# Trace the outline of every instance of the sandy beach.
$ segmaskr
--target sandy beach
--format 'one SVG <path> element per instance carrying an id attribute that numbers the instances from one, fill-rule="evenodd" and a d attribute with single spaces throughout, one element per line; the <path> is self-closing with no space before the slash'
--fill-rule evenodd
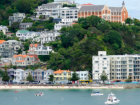
<path id="1" fill-rule="evenodd" d="M 9 89 L 125 89 L 125 87 L 119 86 L 103 86 L 99 87 L 87 86 L 77 86 L 79 87 L 75 86 L 8 86 L 4 85 L 6 86 L 2 85 L 4 86 L 0 86 L 0 90 Z"/>

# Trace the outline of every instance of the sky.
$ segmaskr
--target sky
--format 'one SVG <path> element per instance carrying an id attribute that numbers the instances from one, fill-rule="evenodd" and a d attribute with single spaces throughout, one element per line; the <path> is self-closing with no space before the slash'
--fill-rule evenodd
<path id="1" fill-rule="evenodd" d="M 129 16 L 131 16 L 131 18 L 136 18 L 140 19 L 140 0 L 124 0 L 126 9 L 128 10 Z M 78 3 L 83 4 L 91 3 L 95 5 L 105 5 L 106 4 L 111 7 L 121 7 L 122 5 L 123 0 L 75 0 L 77 4 Z"/>

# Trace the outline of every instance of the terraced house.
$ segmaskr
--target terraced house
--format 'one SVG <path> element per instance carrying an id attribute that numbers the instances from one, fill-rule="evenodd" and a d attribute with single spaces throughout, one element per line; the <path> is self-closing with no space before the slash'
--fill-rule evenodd
<path id="1" fill-rule="evenodd" d="M 54 81 L 68 81 L 68 80 L 71 76 L 71 72 L 68 70 L 60 70 L 60 69 L 54 72 Z"/>
<path id="2" fill-rule="evenodd" d="M 99 17 L 107 21 L 112 22 L 118 22 L 123 23 L 125 22 L 125 18 L 126 20 L 129 16 L 128 17 L 128 12 L 125 6 L 124 0 L 121 7 L 110 7 L 106 5 L 82 5 L 82 6 L 79 11 L 78 14 L 78 18 L 84 17 L 85 18 L 89 16 L 94 15 Z"/>

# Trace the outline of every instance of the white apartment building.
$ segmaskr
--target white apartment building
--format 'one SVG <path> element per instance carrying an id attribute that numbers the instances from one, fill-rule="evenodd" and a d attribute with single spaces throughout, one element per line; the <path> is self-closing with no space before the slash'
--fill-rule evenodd
<path id="1" fill-rule="evenodd" d="M 56 31 L 44 31 L 42 32 L 41 32 L 40 36 L 37 37 L 33 39 L 34 41 L 41 42 L 41 44 L 48 43 L 54 41 L 55 41 L 56 37 L 60 35 L 60 33 Z"/>
<path id="2" fill-rule="evenodd" d="M 53 75 L 54 70 L 49 69 L 45 71 L 44 72 L 44 81 L 49 81 L 50 75 Z"/>
<path id="3" fill-rule="evenodd" d="M 22 81 L 24 76 L 24 70 L 20 69 L 16 69 L 14 72 L 14 77 L 13 82 L 17 82 L 18 83 Z"/>
<path id="4" fill-rule="evenodd" d="M 25 13 L 14 13 L 13 16 L 9 16 L 9 26 L 10 26 L 15 22 L 22 22 L 25 17 L 26 17 Z"/>
<path id="5" fill-rule="evenodd" d="M 106 51 L 99 51 L 98 54 L 98 56 L 94 56 L 92 57 L 92 61 L 93 69 L 92 67 L 93 76 L 93 80 L 100 80 L 100 72 L 101 74 L 104 69 L 107 75 L 108 75 L 108 79 L 116 81 L 125 81 L 130 76 L 133 82 L 134 81 L 140 81 L 140 55 L 134 54 L 136 55 L 127 55 L 129 54 L 121 55 L 106 55 Z M 105 67 L 105 68 L 103 67 L 104 65 Z"/>
<path id="6" fill-rule="evenodd" d="M 61 3 L 62 5 L 65 4 L 70 5 L 75 4 L 75 0 L 54 0 L 54 2 Z"/>
<path id="7" fill-rule="evenodd" d="M 40 32 L 34 32 L 26 30 L 19 30 L 16 32 L 16 36 L 21 40 L 32 39 L 35 37 L 36 37 L 40 36 Z"/>
<path id="8" fill-rule="evenodd" d="M 89 71 L 76 71 L 77 74 L 79 78 L 79 80 L 89 80 Z M 72 74 L 75 72 L 71 71 L 71 76 L 72 78 Z"/>
<path id="9" fill-rule="evenodd" d="M 98 51 L 98 56 L 93 56 L 92 59 L 92 75 L 93 81 L 97 81 L 100 80 L 100 77 L 103 71 L 103 69 L 106 73 L 108 77 L 108 80 L 110 80 L 110 57 L 106 55 L 106 51 Z"/>
<path id="10" fill-rule="evenodd" d="M 28 69 L 24 71 L 24 74 L 23 79 L 26 80 L 27 80 L 27 78 L 30 72 L 30 75 L 32 75 L 33 71 L 34 70 Z"/>
<path id="11" fill-rule="evenodd" d="M 59 22 L 57 25 L 55 22 L 54 29 L 54 30 L 59 31 L 57 30 L 61 30 L 62 27 L 67 27 L 72 25 L 68 24 L 64 24 Z"/>
<path id="12" fill-rule="evenodd" d="M 40 6 L 38 6 L 38 9 L 36 11 L 37 15 L 36 16 L 38 19 L 40 15 L 46 15 L 44 16 L 49 17 L 58 18 L 60 15 L 60 10 L 58 9 L 62 8 L 62 4 L 60 3 L 54 3 L 56 2 L 52 3 L 43 4 Z"/>
<path id="13" fill-rule="evenodd" d="M 0 25 L 0 32 L 4 32 L 3 33 L 5 36 L 7 32 L 8 34 L 8 27 L 6 26 Z"/>
<path id="14" fill-rule="evenodd" d="M 43 55 L 49 55 L 50 53 L 51 52 L 55 52 L 53 51 L 51 46 L 44 46 L 41 44 L 30 44 L 28 52 L 30 54 Z"/>
<path id="15" fill-rule="evenodd" d="M 79 8 L 73 7 L 63 7 L 65 8 L 61 8 L 60 11 L 60 18 L 62 19 L 61 22 L 65 24 L 70 24 L 74 22 L 74 21 L 78 21 L 78 14 Z"/>

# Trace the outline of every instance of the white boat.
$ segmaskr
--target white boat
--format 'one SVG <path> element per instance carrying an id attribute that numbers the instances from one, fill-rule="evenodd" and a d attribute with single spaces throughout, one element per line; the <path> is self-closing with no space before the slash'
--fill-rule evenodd
<path id="1" fill-rule="evenodd" d="M 35 96 L 43 96 L 45 94 L 43 93 L 36 93 Z"/>
<path id="2" fill-rule="evenodd" d="M 99 92 L 95 92 L 90 94 L 92 95 L 90 96 L 100 96 L 104 94 Z"/>
<path id="3" fill-rule="evenodd" d="M 105 102 L 105 105 L 114 105 L 119 103 L 121 101 L 117 99 L 115 95 L 115 94 L 112 93 L 108 95 L 107 102 Z"/>

